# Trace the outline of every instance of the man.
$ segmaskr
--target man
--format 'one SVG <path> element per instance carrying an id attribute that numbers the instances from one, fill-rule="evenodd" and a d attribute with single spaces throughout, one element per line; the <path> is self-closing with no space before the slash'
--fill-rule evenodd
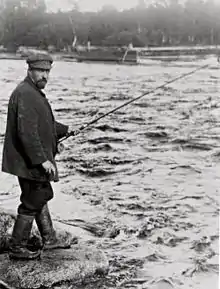
<path id="1" fill-rule="evenodd" d="M 17 212 L 18 214 L 14 226 L 10 243 L 10 250 L 9 257 L 15 259 L 34 259 L 39 257 L 40 251 L 34 251 L 28 250 L 27 245 L 34 219 L 35 219 L 42 238 L 44 249 L 65 248 L 71 247 L 69 244 L 59 242 L 56 237 L 47 203 L 47 202 L 53 198 L 53 192 L 50 181 L 58 181 L 58 173 L 55 160 L 55 156 L 58 151 L 58 140 L 63 137 L 68 133 L 68 126 L 62 124 L 55 121 L 50 105 L 45 95 L 42 91 L 46 86 L 53 61 L 50 55 L 46 54 L 36 54 L 31 56 L 27 59 L 28 69 L 27 76 L 14 90 L 10 98 L 8 107 L 7 123 L 4 144 L 2 170 L 7 173 L 17 176 L 21 190 L 20 203 Z"/>

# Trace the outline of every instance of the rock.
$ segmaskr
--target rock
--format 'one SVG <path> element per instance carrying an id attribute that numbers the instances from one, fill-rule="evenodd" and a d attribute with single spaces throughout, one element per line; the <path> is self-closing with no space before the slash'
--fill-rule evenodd
<path id="1" fill-rule="evenodd" d="M 25 261 L 20 261 L 10 260 L 7 253 L 5 253 L 8 249 L 8 241 L 10 237 L 15 219 L 15 215 L 11 212 L 5 212 L 0 208 L 0 279 L 0 288 L 30 288 L 51 287 L 57 284 L 66 284 L 67 281 L 71 284 L 82 283 L 88 278 L 94 277 L 98 274 L 105 274 L 108 272 L 109 264 L 107 258 L 103 252 L 94 247 L 80 244 L 73 245 L 69 250 L 60 249 L 47 251 L 43 251 L 39 260 Z M 33 228 L 31 237 L 28 244 L 33 247 L 38 247 L 41 240 L 37 227 Z M 75 237 L 68 232 L 60 229 L 56 231 L 58 239 L 67 240 L 71 243 L 75 242 Z"/>
<path id="2" fill-rule="evenodd" d="M 71 284 L 80 284 L 88 278 L 93 277 L 98 274 L 106 274 L 108 271 L 108 261 L 103 252 L 92 247 L 79 245 L 78 244 L 67 250 L 58 250 L 44 251 L 42 254 L 41 260 L 25 261 L 17 261 L 9 260 L 8 256 L 5 254 L 0 255 L 0 274 L 2 281 L 15 288 L 30 288 L 51 287 L 57 284 L 65 284 L 67 281 Z"/>
<path id="3" fill-rule="evenodd" d="M 15 219 L 15 215 L 11 212 L 4 212 L 1 208 L 0 211 L 0 253 L 7 251 L 8 247 L 8 243 L 9 239 Z"/>

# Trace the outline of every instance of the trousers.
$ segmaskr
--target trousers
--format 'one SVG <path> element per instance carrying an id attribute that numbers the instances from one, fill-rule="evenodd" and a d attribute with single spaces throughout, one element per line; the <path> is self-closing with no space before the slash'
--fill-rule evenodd
<path id="1" fill-rule="evenodd" d="M 49 181 L 41 182 L 18 177 L 19 184 L 21 191 L 20 202 L 21 202 L 17 210 L 18 214 L 33 216 L 34 216 L 41 211 L 43 207 L 48 201 L 52 199 L 54 195 L 52 187 Z"/>

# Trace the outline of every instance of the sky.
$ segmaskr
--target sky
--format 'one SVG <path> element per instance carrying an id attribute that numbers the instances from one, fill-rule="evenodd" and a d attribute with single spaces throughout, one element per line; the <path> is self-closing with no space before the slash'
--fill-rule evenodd
<path id="1" fill-rule="evenodd" d="M 127 9 L 136 6 L 138 2 L 138 0 L 77 0 L 78 3 L 81 11 L 95 11 L 99 10 L 105 5 L 111 5 L 115 6 L 118 10 Z M 56 11 L 59 9 L 64 10 L 68 10 L 71 6 L 71 0 L 46 0 L 47 7 L 49 11 Z"/>
<path id="2" fill-rule="evenodd" d="M 47 9 L 48 11 L 52 11 L 55 12 L 60 9 L 60 10 L 64 11 L 69 10 L 74 6 L 70 4 L 74 2 L 74 1 L 78 2 L 80 10 L 81 11 L 97 11 L 101 9 L 104 5 L 112 5 L 119 10 L 128 9 L 134 7 L 138 4 L 139 0 L 44 0 L 46 1 Z M 146 3 L 150 3 L 154 0 L 145 0 Z M 214 2 L 219 3 L 220 0 L 214 0 Z M 182 0 L 182 2 L 186 1 L 187 0 Z"/>

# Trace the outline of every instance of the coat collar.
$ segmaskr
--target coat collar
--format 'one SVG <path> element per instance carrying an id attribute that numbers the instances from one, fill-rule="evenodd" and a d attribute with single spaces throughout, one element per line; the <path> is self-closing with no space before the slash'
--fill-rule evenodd
<path id="1" fill-rule="evenodd" d="M 42 92 L 43 91 L 38 88 L 30 77 L 31 76 L 26 76 L 24 80 L 24 82 L 26 82 L 32 87 L 44 97 L 46 97 L 46 95 Z"/>

